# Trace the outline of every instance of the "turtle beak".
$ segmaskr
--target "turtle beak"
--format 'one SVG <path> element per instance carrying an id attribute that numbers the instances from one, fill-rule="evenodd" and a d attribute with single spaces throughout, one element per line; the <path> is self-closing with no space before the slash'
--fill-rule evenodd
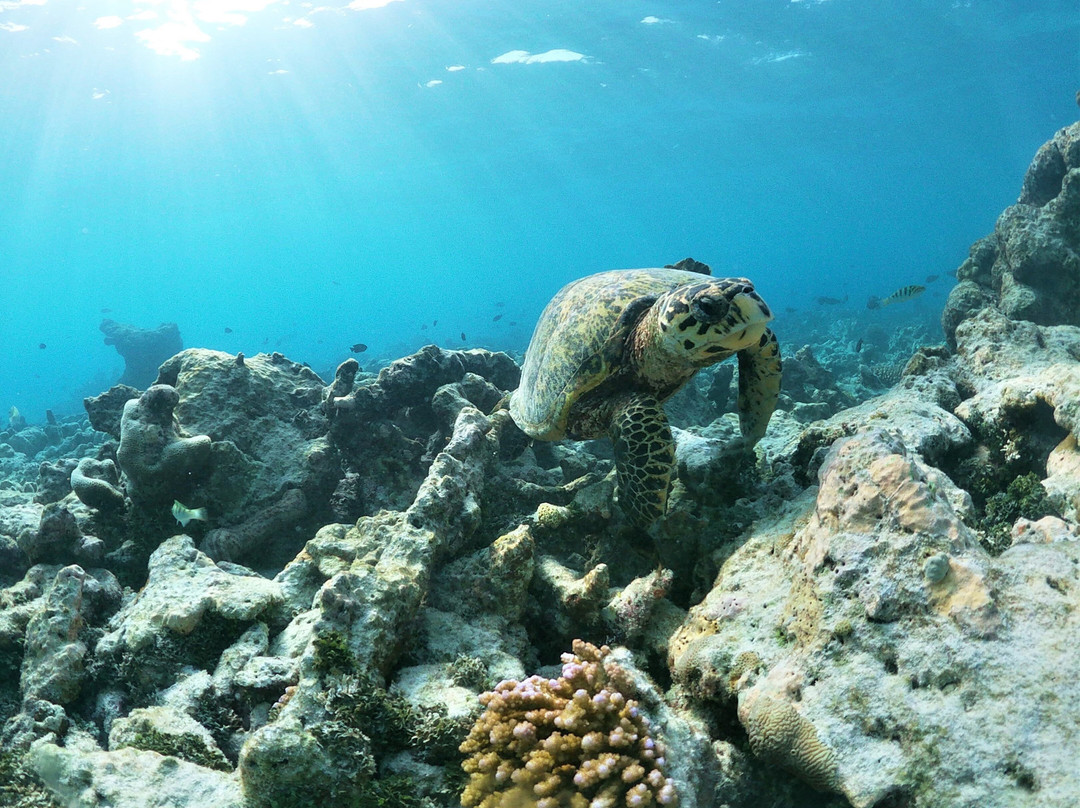
<path id="1" fill-rule="evenodd" d="M 773 319 L 773 314 L 765 302 L 754 291 L 744 291 L 735 295 L 732 301 L 732 307 L 738 311 L 737 318 L 742 322 L 749 324 L 765 324 Z"/>

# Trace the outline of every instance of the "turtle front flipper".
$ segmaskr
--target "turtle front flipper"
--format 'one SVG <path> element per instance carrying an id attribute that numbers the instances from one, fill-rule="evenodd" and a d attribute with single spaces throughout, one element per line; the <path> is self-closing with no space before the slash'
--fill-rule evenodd
<path id="1" fill-rule="evenodd" d="M 777 403 L 781 385 L 782 365 L 778 342 L 771 330 L 766 329 L 757 343 L 738 351 L 739 380 L 738 406 L 741 432 L 747 448 L 753 447 L 764 435 L 768 424 Z"/>
<path id="2" fill-rule="evenodd" d="M 621 507 L 633 524 L 646 530 L 664 514 L 675 460 L 675 446 L 668 422 L 660 401 L 653 396 L 645 394 L 628 394 L 615 401 L 609 430 L 613 441 L 617 472 L 618 496 Z"/>

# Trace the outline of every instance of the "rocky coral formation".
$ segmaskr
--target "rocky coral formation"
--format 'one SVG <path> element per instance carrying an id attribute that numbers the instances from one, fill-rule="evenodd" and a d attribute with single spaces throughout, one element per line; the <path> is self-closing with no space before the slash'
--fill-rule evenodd
<path id="1" fill-rule="evenodd" d="M 195 475 L 204 471 L 210 458 L 211 440 L 207 435 L 186 436 L 178 429 L 173 413 L 180 400 L 179 393 L 170 385 L 158 384 L 150 387 L 140 398 L 128 401 L 125 405 L 121 422 L 121 437 L 117 452 L 117 463 L 125 475 L 129 496 L 143 504 L 163 503 L 189 492 L 197 479 Z"/>
<path id="2" fill-rule="evenodd" d="M 1016 534 L 1020 543 L 993 561 L 960 516 L 971 502 L 943 473 L 926 465 L 889 432 L 868 430 L 834 444 L 822 467 L 817 497 L 806 496 L 769 527 L 762 526 L 728 561 L 711 594 L 696 608 L 671 645 L 671 669 L 688 690 L 707 702 L 736 705 L 754 752 L 819 787 L 842 792 L 854 807 L 878 805 L 891 800 L 913 805 L 1058 804 L 1077 784 L 1059 750 L 1080 731 L 1075 711 L 1065 706 L 1048 719 L 1042 705 L 1063 695 L 1051 672 L 1078 664 L 1067 642 L 1076 587 L 1077 533 L 1063 526 L 1052 544 L 1037 530 Z M 995 750 L 1013 749 L 1010 766 L 1002 768 Z M 1010 742 L 1018 731 L 1029 740 L 1021 750 Z"/>
<path id="3" fill-rule="evenodd" d="M 1059 131 L 1038 152 L 1026 174 L 1018 201 L 999 216 L 993 234 L 972 245 L 970 256 L 956 272 L 959 282 L 951 294 L 942 317 L 942 323 L 950 345 L 954 344 L 956 326 L 983 307 L 996 306 L 1008 319 L 1029 321 L 1043 325 L 1080 325 L 1080 126 L 1079 122 Z"/>
<path id="4" fill-rule="evenodd" d="M 677 793 L 673 781 L 665 775 L 664 747 L 655 740 L 636 701 L 622 693 L 613 679 L 619 675 L 604 662 L 611 649 L 574 640 L 572 654 L 563 654 L 561 676 L 550 679 L 535 675 L 520 682 L 508 680 L 480 697 L 485 709 L 460 747 L 468 756 L 463 765 L 470 778 L 461 798 L 462 806 L 486 808 L 509 804 L 533 804 L 540 808 L 557 808 L 563 805 L 624 806 L 676 805 Z"/>
<path id="5" fill-rule="evenodd" d="M 343 363 L 326 395 L 325 409 L 330 422 L 329 440 L 347 464 L 350 476 L 339 490 L 338 509 L 350 518 L 376 513 L 381 508 L 405 509 L 413 499 L 429 464 L 450 435 L 457 412 L 466 402 L 485 413 L 490 411 L 506 391 L 516 387 L 520 371 L 509 355 L 478 350 L 453 351 L 429 345 L 411 356 L 396 361 L 380 371 L 377 378 L 365 378 L 353 384 L 357 372 L 354 359 Z"/>
<path id="6" fill-rule="evenodd" d="M 162 323 L 155 329 L 144 329 L 105 318 L 98 327 L 105 335 L 104 344 L 114 346 L 125 362 L 125 370 L 118 383 L 138 388 L 145 388 L 152 383 L 157 374 L 159 365 L 167 359 L 182 350 L 183 346 L 178 326 L 174 323 Z"/>

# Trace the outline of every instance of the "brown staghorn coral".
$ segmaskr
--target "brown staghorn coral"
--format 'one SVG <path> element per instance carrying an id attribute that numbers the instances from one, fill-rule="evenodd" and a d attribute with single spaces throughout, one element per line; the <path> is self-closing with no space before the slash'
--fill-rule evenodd
<path id="1" fill-rule="evenodd" d="M 562 676 L 553 680 L 534 675 L 521 682 L 505 681 L 480 697 L 486 708 L 459 749 L 469 756 L 462 764 L 470 779 L 460 799 L 464 808 L 639 808 L 655 805 L 675 806 L 677 796 L 673 781 L 664 775 L 665 763 L 662 746 L 650 736 L 649 727 L 634 700 L 627 697 L 615 687 L 603 660 L 611 650 L 574 639 L 573 654 L 563 654 Z"/>

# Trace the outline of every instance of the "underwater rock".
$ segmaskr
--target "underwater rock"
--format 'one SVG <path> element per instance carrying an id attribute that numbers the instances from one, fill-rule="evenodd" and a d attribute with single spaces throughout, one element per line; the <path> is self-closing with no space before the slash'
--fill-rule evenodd
<path id="1" fill-rule="evenodd" d="M 410 506 L 431 462 L 448 440 L 457 414 L 466 404 L 488 413 L 502 393 L 517 386 L 520 371 L 509 355 L 478 349 L 455 351 L 429 345 L 412 355 L 398 360 L 383 368 L 376 379 L 368 379 L 351 388 L 355 372 L 349 360 L 342 364 L 325 400 L 325 411 L 330 421 L 330 443 L 346 461 L 350 489 L 339 493 L 351 500 L 343 510 L 369 516 L 382 508 L 404 510 Z"/>
<path id="2" fill-rule="evenodd" d="M 17 682 L 23 695 L 21 712 L 10 719 L 4 728 L 3 742 L 11 748 L 25 748 L 33 741 L 51 734 L 62 738 L 68 719 L 59 704 L 68 704 L 78 696 L 85 680 L 84 665 L 89 641 L 120 605 L 121 589 L 113 574 L 103 568 L 86 571 L 77 566 L 37 565 L 18 583 L 0 592 L 0 667 L 13 685 Z"/>
<path id="3" fill-rule="evenodd" d="M 277 502 L 266 506 L 241 524 L 231 528 L 221 528 L 208 531 L 199 549 L 216 560 L 241 561 L 256 552 L 264 559 L 280 555 L 279 549 L 270 545 L 276 540 L 284 544 L 286 550 L 291 548 L 291 534 L 308 512 L 307 498 L 300 489 L 288 489 Z"/>
<path id="4" fill-rule="evenodd" d="M 279 585 L 242 568 L 226 571 L 196 549 L 190 536 L 178 535 L 163 542 L 150 556 L 146 584 L 136 597 L 126 604 L 99 640 L 95 651 L 100 664 L 108 663 L 120 672 L 125 685 L 135 692 L 148 693 L 172 683 L 183 665 L 213 666 L 224 649 L 252 623 L 283 600 Z"/>
<path id="5" fill-rule="evenodd" d="M 12 583 L 23 575 L 29 567 L 30 563 L 14 538 L 0 533 L 0 586 Z"/>
<path id="6" fill-rule="evenodd" d="M 951 410 L 961 401 L 951 369 L 932 372 L 925 376 L 907 378 L 887 392 L 838 413 L 825 421 L 811 424 L 801 433 L 792 459 L 797 469 L 805 469 L 806 481 L 817 471 L 826 451 L 838 439 L 871 429 L 880 428 L 891 431 L 903 445 L 918 453 L 931 464 L 941 462 L 947 455 L 962 453 L 971 446 L 972 437 L 967 427 Z"/>
<path id="7" fill-rule="evenodd" d="M 27 625 L 25 640 L 26 645 L 20 685 L 24 698 L 40 699 L 64 706 L 78 697 L 82 681 L 87 645 L 78 638 L 83 621 L 82 614 L 83 585 L 87 575 L 79 566 L 70 566 L 59 570 L 53 582 L 44 593 L 42 606 Z"/>
<path id="8" fill-rule="evenodd" d="M 40 427 L 34 426 L 25 428 L 4 438 L 4 442 L 17 452 L 32 458 L 50 444 L 50 436 Z"/>
<path id="9" fill-rule="evenodd" d="M 211 769 L 232 771 L 232 766 L 207 730 L 187 714 L 169 707 L 153 706 L 133 709 L 128 715 L 113 722 L 108 735 L 108 749 L 112 752 L 129 747 L 172 756 Z"/>
<path id="10" fill-rule="evenodd" d="M 1052 510 L 1076 521 L 1080 502 L 1080 461 L 1075 450 L 1080 432 L 1080 328 L 1068 326 L 1044 326 L 1009 320 L 995 310 L 984 310 L 957 328 L 957 355 L 964 383 L 973 393 L 954 410 L 976 437 L 974 449 L 955 469 L 954 476 L 973 491 L 979 505 L 987 506 L 995 494 L 1006 493 L 1009 485 L 1023 475 L 1032 474 L 1041 482 Z M 995 545 L 1004 546 L 1005 536 L 999 535 Z M 1022 513 L 1035 519 L 1045 514 Z"/>
<path id="11" fill-rule="evenodd" d="M 675 573 L 668 569 L 660 568 L 648 574 L 635 579 L 612 596 L 602 612 L 601 616 L 611 634 L 621 642 L 634 641 L 643 633 L 650 622 L 657 605 L 665 596 L 671 587 Z"/>
<path id="12" fill-rule="evenodd" d="M 483 613 L 499 614 L 510 622 L 520 620 L 526 609 L 528 592 L 534 569 L 535 540 L 528 525 L 521 526 L 501 536 L 490 545 L 453 561 L 433 573 L 428 603 L 434 608 L 454 612 L 466 618 L 471 618 Z M 461 597 L 466 591 L 470 597 Z"/>
<path id="13" fill-rule="evenodd" d="M 769 523 L 761 524 L 724 565 L 712 591 L 692 612 L 670 646 L 671 672 L 692 697 L 722 713 L 736 707 L 756 753 L 819 787 L 841 792 L 858 808 L 903 795 L 919 804 L 1031 806 L 1051 804 L 1080 785 L 1060 750 L 1080 725 L 1070 706 L 1079 694 L 1063 693 L 1051 673 L 1080 663 L 1080 651 L 1065 642 L 1067 617 L 1080 597 L 1077 542 L 1018 546 L 991 560 L 954 506 L 966 498 L 943 473 L 925 464 L 896 437 L 871 427 L 833 445 L 820 468 L 820 483 Z M 926 561 L 943 556 L 948 560 L 944 575 L 925 576 Z M 787 735 L 765 738 L 770 714 Z M 1046 698 L 1061 706 L 1047 717 Z M 1039 783 L 1038 790 L 1024 789 L 1022 781 Z M 1002 753 L 1014 762 L 1002 768 Z"/>
<path id="14" fill-rule="evenodd" d="M 508 419 L 505 414 L 489 419 L 470 406 L 459 413 L 451 440 L 435 459 L 412 505 L 405 512 L 385 512 L 360 519 L 353 528 L 326 530 L 277 577 L 282 590 L 299 595 L 317 586 L 313 601 L 314 623 L 306 613 L 293 619 L 307 622 L 309 641 L 300 662 L 300 679 L 269 723 L 252 732 L 241 750 L 239 770 L 245 793 L 256 805 L 275 804 L 316 793 L 338 800 L 354 796 L 375 767 L 367 739 L 359 728 L 348 729 L 326 720 L 326 698 L 322 695 L 324 675 L 346 673 L 377 685 L 385 681 L 404 647 L 406 630 L 420 612 L 436 559 L 460 552 L 477 527 L 486 474 L 497 453 L 499 432 Z"/>
<path id="15" fill-rule="evenodd" d="M 460 382 L 467 372 L 482 377 L 502 391 L 516 389 L 521 371 L 511 358 L 503 353 L 494 353 L 481 349 L 459 350 L 444 350 L 429 344 L 413 355 L 397 360 L 381 370 L 377 379 L 346 394 L 328 400 L 327 407 L 333 419 L 343 418 L 347 422 L 355 424 L 365 418 L 388 417 L 404 407 L 419 404 L 427 405 L 437 389 L 443 385 Z"/>
<path id="16" fill-rule="evenodd" d="M 496 386 L 480 375 L 470 372 L 465 372 L 460 381 L 442 385 L 436 389 L 431 399 L 431 406 L 433 413 L 447 432 L 452 431 L 458 415 L 464 407 L 474 407 L 485 413 L 490 412 L 504 395 L 504 390 Z"/>
<path id="17" fill-rule="evenodd" d="M 34 501 L 41 504 L 46 504 L 58 501 L 68 494 L 71 490 L 70 478 L 72 472 L 79 462 L 73 458 L 63 458 L 54 462 L 45 461 L 39 465 L 37 482 L 36 486 L 37 492 L 34 497 Z"/>
<path id="18" fill-rule="evenodd" d="M 1031 321 L 1043 325 L 1080 325 L 1080 147 L 1080 125 L 1079 121 L 1057 132 L 1038 152 L 1027 172 L 1019 200 L 999 215 L 993 236 L 977 243 L 956 275 L 960 282 L 950 295 L 941 319 L 947 340 L 954 346 L 956 326 L 989 303 L 1011 319 Z"/>
<path id="19" fill-rule="evenodd" d="M 607 565 L 602 563 L 592 565 L 583 572 L 569 568 L 554 556 L 545 554 L 537 558 L 531 589 L 547 624 L 545 628 L 555 636 L 563 636 L 574 633 L 595 633 L 601 625 L 601 614 L 610 599 L 610 578 Z"/>
<path id="20" fill-rule="evenodd" d="M 70 725 L 69 719 L 63 707 L 43 699 L 23 699 L 20 712 L 5 722 L 1 739 L 4 749 L 22 751 L 30 748 L 35 742 L 42 741 L 55 743 L 67 735 Z"/>
<path id="21" fill-rule="evenodd" d="M 19 547 L 32 563 L 64 563 L 75 558 L 80 548 L 83 536 L 74 516 L 63 503 L 51 503 L 43 508 L 39 524 L 35 530 L 21 532 L 18 537 Z"/>
<path id="22" fill-rule="evenodd" d="M 328 422 L 321 412 L 325 385 L 314 371 L 277 353 L 248 356 L 242 365 L 237 365 L 232 354 L 202 349 L 186 349 L 162 364 L 157 382 L 175 386 L 179 396 L 175 415 L 185 427 L 214 441 L 211 475 L 198 490 L 198 505 L 206 505 L 212 518 L 227 525 L 246 522 L 253 511 L 278 501 L 287 489 L 300 489 L 311 504 L 326 502 L 340 475 L 340 467 L 325 438 Z M 289 558 L 300 548 L 295 545 L 288 553 Z"/>
<path id="23" fill-rule="evenodd" d="M 164 804 L 213 806 L 217 808 L 242 808 L 243 800 L 235 775 L 191 763 L 173 756 L 128 747 L 108 752 L 90 749 L 63 747 L 44 742 L 34 747 L 30 754 L 31 768 L 67 808 L 97 808 L 105 804 L 135 808 L 158 808 Z"/>
<path id="24" fill-rule="evenodd" d="M 135 501 L 147 504 L 165 504 L 189 491 L 196 479 L 195 475 L 204 471 L 210 457 L 211 439 L 205 435 L 190 437 L 181 432 L 173 413 L 180 399 L 177 390 L 170 385 L 157 384 L 152 386 L 138 399 L 128 401 L 124 406 L 120 442 L 117 452 L 117 463 L 124 473 L 127 492 Z"/>
<path id="25" fill-rule="evenodd" d="M 792 410 L 798 420 L 804 423 L 826 417 L 855 403 L 854 398 L 837 385 L 835 375 L 818 361 L 811 346 L 805 345 L 784 360 L 781 400 L 777 405 L 785 409 Z"/>
<path id="26" fill-rule="evenodd" d="M 125 369 L 118 383 L 142 389 L 152 384 L 161 363 L 184 348 L 178 326 L 174 323 L 163 323 L 155 329 L 143 329 L 106 318 L 98 327 L 105 335 L 105 344 L 114 346 L 125 362 Z"/>
<path id="27" fill-rule="evenodd" d="M 126 402 L 140 397 L 142 391 L 128 385 L 119 384 L 96 396 L 84 398 L 83 404 L 93 429 L 107 434 L 117 441 L 121 438 L 121 422 Z"/>

